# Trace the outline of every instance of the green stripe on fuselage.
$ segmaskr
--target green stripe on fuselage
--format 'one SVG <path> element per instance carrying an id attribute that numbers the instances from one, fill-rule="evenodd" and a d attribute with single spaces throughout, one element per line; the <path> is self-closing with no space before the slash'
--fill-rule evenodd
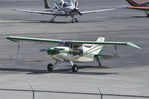
<path id="1" fill-rule="evenodd" d="M 50 53 L 50 51 L 47 53 L 50 54 L 54 55 L 61 54 L 66 54 L 73 55 L 73 51 L 70 51 L 63 50 L 59 51 L 54 51 Z M 79 56 L 81 57 L 92 58 L 94 57 L 94 54 L 88 53 L 85 54 Z"/>
<path id="2" fill-rule="evenodd" d="M 101 49 L 101 50 L 98 54 L 98 58 L 100 59 L 103 52 L 103 49 Z"/>

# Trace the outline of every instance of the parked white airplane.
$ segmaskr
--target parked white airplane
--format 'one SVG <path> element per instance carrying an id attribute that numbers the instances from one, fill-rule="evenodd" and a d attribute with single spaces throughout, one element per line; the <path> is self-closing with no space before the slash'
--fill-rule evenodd
<path id="1" fill-rule="evenodd" d="M 53 5 L 55 6 L 50 6 L 48 2 L 48 0 L 44 0 L 45 9 L 47 10 L 41 11 L 26 10 L 16 9 L 13 10 L 17 11 L 31 13 L 40 14 L 47 15 L 51 15 L 55 16 L 50 20 L 50 22 L 54 22 L 55 18 L 58 16 L 63 16 L 68 17 L 69 15 L 72 19 L 71 22 L 73 23 L 78 22 L 78 19 L 74 16 L 78 15 L 82 15 L 91 13 L 95 13 L 109 11 L 115 10 L 115 8 L 107 9 L 96 10 L 86 11 L 80 11 L 78 7 L 78 1 L 76 0 L 64 0 L 66 1 L 62 0 L 54 0 L 54 4 Z"/>
<path id="2" fill-rule="evenodd" d="M 55 60 L 55 63 L 53 64 L 48 64 L 47 68 L 49 72 L 53 71 L 53 66 L 60 62 L 70 62 L 72 66 L 72 70 L 73 72 L 77 72 L 78 70 L 78 66 L 75 64 L 73 63 L 82 62 L 89 62 L 95 60 L 99 63 L 99 66 L 101 66 L 100 61 L 101 58 L 106 59 L 115 58 L 119 55 L 104 55 L 102 54 L 102 50 L 103 46 L 114 46 L 116 49 L 116 46 L 129 46 L 141 49 L 138 46 L 130 42 L 107 42 L 103 41 L 106 39 L 104 37 L 100 37 L 96 40 L 98 41 L 76 41 L 60 40 L 48 39 L 34 38 L 24 37 L 10 36 L 6 39 L 16 42 L 18 42 L 19 45 L 21 41 L 36 42 L 40 42 L 41 44 L 48 43 L 52 43 L 59 44 L 59 46 L 51 47 L 46 50 L 49 55 Z"/>

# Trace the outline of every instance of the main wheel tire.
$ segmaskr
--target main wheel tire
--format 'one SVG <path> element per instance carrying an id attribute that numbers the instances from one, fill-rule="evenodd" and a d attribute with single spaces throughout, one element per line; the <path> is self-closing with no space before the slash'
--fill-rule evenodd
<path id="1" fill-rule="evenodd" d="M 51 23 L 54 23 L 54 20 L 50 20 Z"/>
<path id="2" fill-rule="evenodd" d="M 77 72 L 78 70 L 78 66 L 74 65 L 72 67 L 72 72 Z"/>
<path id="3" fill-rule="evenodd" d="M 98 59 L 98 66 L 101 67 L 101 63 Z"/>
<path id="4" fill-rule="evenodd" d="M 71 23 L 75 23 L 76 22 L 74 18 L 73 20 L 72 18 Z"/>
<path id="5" fill-rule="evenodd" d="M 75 22 L 78 22 L 78 20 L 79 19 L 75 18 Z"/>
<path id="6" fill-rule="evenodd" d="M 47 69 L 50 73 L 51 72 L 53 71 L 53 65 L 52 64 L 48 64 Z"/>

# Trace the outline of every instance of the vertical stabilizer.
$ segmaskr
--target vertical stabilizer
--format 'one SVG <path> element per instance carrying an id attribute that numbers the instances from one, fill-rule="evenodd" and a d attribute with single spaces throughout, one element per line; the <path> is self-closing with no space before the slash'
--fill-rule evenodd
<path id="1" fill-rule="evenodd" d="M 103 47 L 103 45 L 91 44 L 83 44 L 83 49 L 85 53 L 89 53 L 94 55 L 98 55 L 101 51 Z M 105 38 L 104 37 L 100 37 L 95 41 L 98 42 L 104 42 Z"/>
<path id="2" fill-rule="evenodd" d="M 130 5 L 134 6 L 138 6 L 139 4 L 132 0 L 126 0 Z"/>
<path id="3" fill-rule="evenodd" d="M 100 37 L 95 41 L 100 42 L 104 42 L 105 41 L 105 37 Z"/>
<path id="4" fill-rule="evenodd" d="M 46 9 L 49 9 L 50 7 L 48 3 L 48 0 L 44 0 L 44 5 Z"/>

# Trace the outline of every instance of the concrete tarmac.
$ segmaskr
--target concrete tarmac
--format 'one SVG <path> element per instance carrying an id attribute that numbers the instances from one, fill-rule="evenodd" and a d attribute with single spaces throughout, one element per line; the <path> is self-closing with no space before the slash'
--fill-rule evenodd
<path id="1" fill-rule="evenodd" d="M 102 93 L 110 94 L 139 95 L 149 95 L 149 78 L 148 80 L 149 72 L 149 32 L 148 34 L 149 28 L 149 19 L 145 16 L 144 12 L 132 10 L 120 9 L 115 11 L 105 12 L 94 14 L 89 15 L 79 16 L 79 23 L 70 23 L 71 18 L 62 18 L 58 17 L 55 23 L 50 23 L 49 20 L 53 17 L 44 15 L 29 14 L 18 12 L 11 11 L 11 9 L 27 9 L 40 10 L 44 9 L 42 0 L 0 0 L 0 68 L 0 88 L 7 89 L 24 89 L 31 90 L 30 85 L 37 90 L 42 90 L 55 91 L 55 93 L 35 93 L 36 99 L 50 99 L 48 98 L 57 99 L 64 99 L 68 98 L 75 99 L 75 98 L 80 99 L 85 98 L 89 99 L 94 98 L 99 98 L 98 92 L 99 94 L 98 87 L 99 87 Z M 101 60 L 102 66 L 104 68 L 98 68 L 97 62 L 85 63 L 79 63 L 80 69 L 77 73 L 72 73 L 70 64 L 68 63 L 61 64 L 59 67 L 56 67 L 54 73 L 48 73 L 46 69 L 48 63 L 53 63 L 53 60 L 45 53 L 39 50 L 43 47 L 39 44 L 31 43 L 21 43 L 21 48 L 18 56 L 18 60 L 16 65 L 16 58 L 17 44 L 13 42 L 6 40 L 6 36 L 18 36 L 35 37 L 55 39 L 68 40 L 90 40 L 94 41 L 100 36 L 104 36 L 106 39 L 106 41 L 126 41 L 131 42 L 141 47 L 142 49 L 137 49 L 129 47 L 118 47 L 118 51 L 121 58 L 119 58 L 108 60 Z M 123 0 L 79 0 L 80 11 L 89 10 L 93 10 L 107 8 L 111 8 L 116 7 L 122 5 L 129 5 Z M 22 99 L 31 99 L 33 93 L 29 92 L 20 92 L 4 91 L 0 91 L 0 98 L 3 99 Z M 107 54 L 111 54 L 115 53 L 113 47 L 106 47 L 105 45 L 103 53 Z M 126 99 L 123 97 L 106 97 L 103 99 Z M 54 45 L 48 45 L 49 47 Z M 129 99 L 135 99 L 134 97 Z M 87 93 L 89 94 L 82 94 Z"/>

